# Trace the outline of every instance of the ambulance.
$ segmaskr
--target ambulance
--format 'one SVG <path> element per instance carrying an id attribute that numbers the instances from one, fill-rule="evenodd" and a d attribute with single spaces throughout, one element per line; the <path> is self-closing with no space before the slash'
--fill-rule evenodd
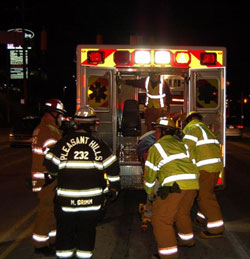
<path id="1" fill-rule="evenodd" d="M 137 143 L 141 135 L 147 132 L 144 119 L 146 94 L 145 87 L 136 87 L 128 83 L 146 79 L 150 72 L 156 72 L 169 84 L 172 95 L 170 114 L 178 114 L 187 113 L 194 110 L 201 113 L 204 121 L 212 130 L 220 141 L 224 165 L 226 161 L 225 109 L 226 101 L 226 49 L 222 47 L 174 46 L 149 46 L 127 45 L 78 45 L 76 50 L 77 58 L 77 76 L 76 109 L 83 105 L 89 105 L 94 108 L 100 120 L 100 125 L 97 133 L 112 149 L 119 159 L 120 165 L 121 184 L 123 189 L 143 189 L 143 172 L 141 163 L 136 152 Z M 224 169 L 220 175 L 217 185 L 218 188 L 223 188 L 225 183 Z M 179 127 L 185 127 L 181 121 Z"/>

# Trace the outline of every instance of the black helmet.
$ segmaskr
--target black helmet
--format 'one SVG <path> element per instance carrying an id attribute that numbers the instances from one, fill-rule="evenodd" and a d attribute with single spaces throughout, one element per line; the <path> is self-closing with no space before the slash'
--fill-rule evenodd
<path id="1" fill-rule="evenodd" d="M 66 113 L 66 109 L 65 111 L 64 106 L 62 102 L 58 99 L 54 99 L 56 98 L 52 99 L 51 99 L 47 101 L 46 102 L 44 106 L 44 110 L 47 112 L 57 112 L 64 115 Z"/>
<path id="2" fill-rule="evenodd" d="M 187 124 L 188 123 L 189 123 L 193 117 L 197 117 L 200 121 L 202 120 L 202 116 L 199 112 L 195 111 L 190 111 L 186 116 L 185 120 Z"/>

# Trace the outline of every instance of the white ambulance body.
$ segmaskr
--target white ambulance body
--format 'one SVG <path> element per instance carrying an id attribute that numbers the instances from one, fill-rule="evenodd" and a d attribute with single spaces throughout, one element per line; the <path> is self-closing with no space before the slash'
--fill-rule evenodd
<path id="1" fill-rule="evenodd" d="M 100 120 L 98 135 L 107 142 L 119 158 L 120 162 L 122 188 L 135 189 L 143 189 L 143 173 L 141 164 L 136 153 L 136 147 L 139 137 L 146 132 L 144 115 L 146 94 L 145 89 L 132 86 L 126 82 L 140 80 L 147 77 L 151 71 L 159 73 L 161 77 L 168 81 L 173 96 L 170 113 L 187 113 L 194 110 L 198 111 L 203 115 L 203 120 L 214 132 L 221 144 L 223 159 L 225 167 L 225 128 L 226 62 L 226 49 L 222 47 L 176 47 L 162 46 L 158 47 L 107 45 L 77 45 L 77 83 L 76 108 L 88 104 L 94 108 Z M 224 184 L 224 169 L 220 175 L 217 186 L 222 188 Z M 127 121 L 132 124 L 132 128 L 127 128 Z"/>

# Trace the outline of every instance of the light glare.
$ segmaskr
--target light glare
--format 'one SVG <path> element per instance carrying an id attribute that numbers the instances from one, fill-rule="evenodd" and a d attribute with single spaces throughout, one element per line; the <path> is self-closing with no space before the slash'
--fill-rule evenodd
<path id="1" fill-rule="evenodd" d="M 170 52 L 168 51 L 156 51 L 155 54 L 155 63 L 158 64 L 170 64 Z"/>
<path id="2" fill-rule="evenodd" d="M 180 52 L 176 53 L 176 62 L 180 64 L 185 64 L 189 63 L 190 59 L 190 57 L 188 53 L 186 52 Z"/>
<path id="3" fill-rule="evenodd" d="M 151 56 L 150 51 L 136 51 L 135 54 L 135 63 L 140 64 L 149 64 L 151 60 Z"/>

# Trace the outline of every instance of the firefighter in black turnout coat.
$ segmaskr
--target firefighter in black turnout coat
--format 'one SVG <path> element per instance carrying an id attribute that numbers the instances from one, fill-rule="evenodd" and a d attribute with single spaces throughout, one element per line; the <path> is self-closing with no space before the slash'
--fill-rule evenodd
<path id="1" fill-rule="evenodd" d="M 97 119 L 94 109 L 88 106 L 84 106 L 77 111 L 74 117 L 77 129 L 73 132 L 64 137 L 50 150 L 46 153 L 44 163 L 50 174 L 58 179 L 55 202 L 57 226 L 56 249 L 57 258 L 92 258 L 94 248 L 97 222 L 100 215 L 102 207 L 108 194 L 114 198 L 118 193 L 120 186 L 119 166 L 117 158 L 110 149 L 104 142 L 93 135 L 93 131 L 96 125 Z"/>

